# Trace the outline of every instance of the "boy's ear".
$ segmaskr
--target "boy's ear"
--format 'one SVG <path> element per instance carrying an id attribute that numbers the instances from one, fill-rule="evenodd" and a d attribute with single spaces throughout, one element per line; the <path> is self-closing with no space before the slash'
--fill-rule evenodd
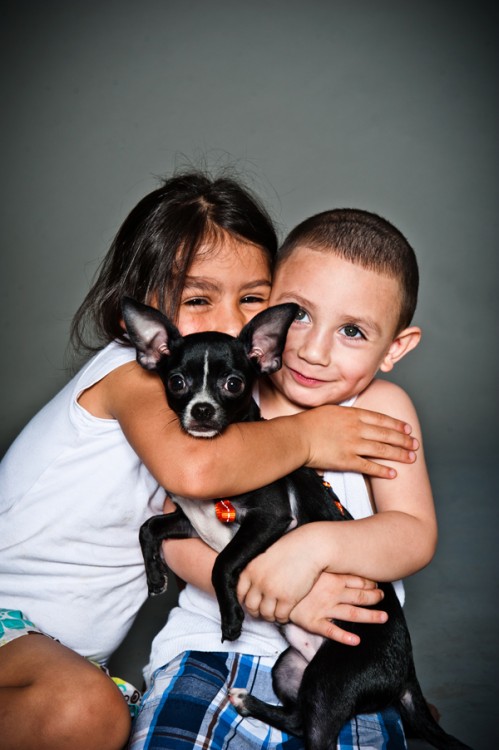
<path id="1" fill-rule="evenodd" d="M 159 361 L 170 353 L 171 343 L 181 338 L 179 331 L 170 320 L 158 310 L 150 306 L 143 304 L 125 296 L 122 302 L 122 310 L 125 327 L 131 342 L 135 346 L 137 353 L 137 360 L 141 366 L 148 370 L 155 370 Z"/>
<path id="2" fill-rule="evenodd" d="M 394 365 L 403 358 L 406 354 L 414 349 L 419 343 L 421 339 L 421 328 L 414 326 L 405 329 L 400 332 L 393 341 L 379 368 L 383 372 L 388 372 L 392 370 Z"/>

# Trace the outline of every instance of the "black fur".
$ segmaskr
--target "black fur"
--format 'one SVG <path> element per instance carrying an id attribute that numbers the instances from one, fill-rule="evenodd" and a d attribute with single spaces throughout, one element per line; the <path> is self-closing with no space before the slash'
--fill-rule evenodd
<path id="1" fill-rule="evenodd" d="M 250 715 L 283 730 L 303 737 L 307 750 L 334 750 L 341 726 L 356 714 L 376 712 L 393 705 L 399 709 L 408 732 L 443 750 L 468 748 L 443 730 L 431 715 L 416 677 L 410 638 L 404 615 L 392 585 L 381 583 L 384 598 L 380 606 L 390 617 L 384 626 L 342 622 L 341 627 L 360 636 L 360 645 L 351 648 L 327 639 L 320 639 L 314 656 L 303 649 L 307 634 L 294 626 L 286 626 L 289 641 L 294 643 L 279 658 L 273 670 L 274 689 L 283 706 L 272 706 L 238 688 L 231 689 L 231 701 L 242 715 Z M 157 311 L 127 299 L 123 306 L 125 323 L 141 365 L 157 370 L 164 383 L 168 401 L 187 431 L 198 436 L 218 434 L 231 422 L 259 420 L 259 411 L 251 396 L 256 376 L 279 369 L 287 331 L 297 312 L 297 305 L 281 305 L 259 314 L 245 327 L 237 339 L 213 331 L 182 337 L 173 324 Z M 177 511 L 152 518 L 142 526 L 140 536 L 151 593 L 157 593 L 164 588 L 167 570 L 160 553 L 160 540 L 198 535 L 220 551 L 211 576 L 221 610 L 222 639 L 235 640 L 240 634 L 244 614 L 235 593 L 239 575 L 246 565 L 290 528 L 318 520 L 344 521 L 351 518 L 347 511 L 340 511 L 317 473 L 305 467 L 259 490 L 229 499 L 237 510 L 237 520 L 230 529 L 215 518 L 214 508 L 208 519 L 197 517 L 195 508 L 206 511 L 208 504 L 176 497 Z"/>

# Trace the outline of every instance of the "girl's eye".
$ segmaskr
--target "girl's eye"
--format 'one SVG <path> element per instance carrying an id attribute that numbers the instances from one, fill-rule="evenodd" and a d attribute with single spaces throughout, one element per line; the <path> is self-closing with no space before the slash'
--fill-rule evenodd
<path id="1" fill-rule="evenodd" d="M 181 375 L 175 374 L 170 377 L 168 381 L 168 385 L 171 392 L 175 393 L 179 393 L 186 389 L 186 384 L 185 379 Z"/>
<path id="2" fill-rule="evenodd" d="M 183 304 L 190 306 L 201 306 L 209 304 L 207 299 L 203 298 L 191 298 L 189 299 L 184 301 Z"/>
<path id="3" fill-rule="evenodd" d="M 231 376 L 227 378 L 224 387 L 230 394 L 237 395 L 243 391 L 244 387 L 244 381 L 240 377 L 236 376 Z"/>
<path id="4" fill-rule="evenodd" d="M 262 304 L 266 301 L 263 297 L 254 295 L 247 295 L 241 299 L 241 303 L 246 304 Z"/>
<path id="5" fill-rule="evenodd" d="M 364 338 L 364 336 L 360 329 L 356 325 L 348 324 L 341 329 L 344 335 L 349 338 Z"/>
<path id="6" fill-rule="evenodd" d="M 310 320 L 308 313 L 304 310 L 305 309 L 300 308 L 297 313 L 295 319 L 296 321 L 303 322 L 309 322 Z"/>

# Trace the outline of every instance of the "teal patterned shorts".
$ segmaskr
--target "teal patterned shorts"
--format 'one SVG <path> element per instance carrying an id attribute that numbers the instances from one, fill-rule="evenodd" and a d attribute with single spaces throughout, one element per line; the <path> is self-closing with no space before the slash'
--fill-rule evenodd
<path id="1" fill-rule="evenodd" d="M 21 636 L 31 633 L 43 633 L 32 622 L 25 618 L 22 612 L 18 610 L 0 609 L 0 647 L 11 641 Z"/>
<path id="2" fill-rule="evenodd" d="M 24 615 L 20 610 L 0 609 L 0 647 L 5 645 L 11 641 L 22 636 L 35 633 L 41 634 L 51 638 L 48 634 L 44 633 L 29 620 Z M 128 705 L 132 719 L 137 715 L 141 701 L 141 694 L 134 686 L 120 678 L 110 676 L 106 667 L 94 661 L 89 659 L 89 661 L 108 675 L 118 687 Z"/>

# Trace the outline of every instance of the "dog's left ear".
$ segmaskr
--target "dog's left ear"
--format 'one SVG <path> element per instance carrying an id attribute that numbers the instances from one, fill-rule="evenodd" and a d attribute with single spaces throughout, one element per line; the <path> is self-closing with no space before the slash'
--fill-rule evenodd
<path id="1" fill-rule="evenodd" d="M 238 338 L 243 344 L 250 360 L 254 363 L 261 374 L 270 374 L 280 369 L 282 362 L 282 355 L 285 345 L 288 330 L 299 310 L 299 306 L 294 303 L 285 303 L 268 308 L 255 316 L 242 330 Z"/>
<path id="2" fill-rule="evenodd" d="M 161 358 L 170 354 L 171 342 L 181 339 L 181 334 L 173 323 L 158 310 L 152 307 L 138 302 L 128 297 L 124 297 L 122 303 L 123 318 L 128 335 L 137 352 L 137 362 L 147 370 L 155 370 Z"/>

